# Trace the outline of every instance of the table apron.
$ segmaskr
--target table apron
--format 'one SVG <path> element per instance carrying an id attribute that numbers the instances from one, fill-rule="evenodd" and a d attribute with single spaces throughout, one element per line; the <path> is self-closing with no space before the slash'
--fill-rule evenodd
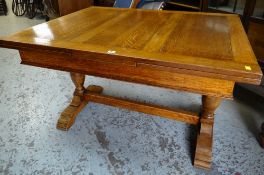
<path id="1" fill-rule="evenodd" d="M 218 97 L 225 98 L 232 98 L 233 94 L 234 82 L 229 80 L 219 79 L 214 78 L 204 77 L 197 75 L 186 74 L 164 69 L 157 68 L 154 66 L 139 66 L 131 64 L 127 64 L 126 62 L 107 62 L 89 59 L 81 58 L 73 58 L 66 55 L 33 51 L 24 50 L 20 50 L 20 55 L 22 60 L 22 64 L 24 64 L 65 71 L 70 72 L 76 72 L 84 74 L 113 79 L 144 84 L 173 89 L 180 90 Z"/>

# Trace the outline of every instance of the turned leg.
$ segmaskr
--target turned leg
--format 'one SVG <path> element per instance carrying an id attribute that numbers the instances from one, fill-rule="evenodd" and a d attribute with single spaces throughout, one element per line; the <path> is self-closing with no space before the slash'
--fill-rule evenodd
<path id="1" fill-rule="evenodd" d="M 197 137 L 196 151 L 195 152 L 194 164 L 196 167 L 208 169 L 211 167 L 212 157 L 213 134 L 214 114 L 215 111 L 219 105 L 221 101 L 221 99 L 219 98 L 206 96 L 202 96 L 202 108 L 200 122 L 200 132 Z"/>
<path id="2" fill-rule="evenodd" d="M 103 89 L 102 87 L 93 85 L 89 86 L 86 90 L 84 87 L 85 75 L 83 74 L 75 73 L 71 73 L 71 78 L 75 86 L 75 89 L 72 100 L 69 106 L 62 112 L 60 117 L 58 120 L 57 125 L 57 129 L 63 130 L 65 131 L 69 130 L 72 125 L 73 125 L 77 116 L 85 106 L 88 102 L 84 97 L 86 92 L 90 92 L 89 91 L 97 93 L 101 93 Z"/>
<path id="3" fill-rule="evenodd" d="M 85 105 L 84 100 L 83 102 L 83 97 L 85 89 L 84 87 L 85 75 L 77 73 L 71 73 L 71 78 L 75 86 L 75 89 L 72 100 L 69 106 L 62 112 L 60 117 L 57 123 L 57 129 L 63 130 L 66 131 L 72 126 L 74 122 L 76 117 L 81 110 Z"/>

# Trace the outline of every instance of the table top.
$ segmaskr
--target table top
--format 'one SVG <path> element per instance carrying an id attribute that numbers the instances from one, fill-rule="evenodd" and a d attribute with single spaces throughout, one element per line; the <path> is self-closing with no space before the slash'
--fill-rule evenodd
<path id="1" fill-rule="evenodd" d="M 53 50 L 73 54 L 77 52 L 88 53 L 97 53 L 109 59 L 116 59 L 117 56 L 125 62 L 133 62 L 137 64 L 150 64 L 154 65 L 187 70 L 194 74 L 204 75 L 209 74 L 213 77 L 221 77 L 224 79 L 255 84 L 259 84 L 262 76 L 261 71 L 251 47 L 249 41 L 238 16 L 230 14 L 164 11 L 108 8 L 102 7 L 91 7 L 60 18 L 27 29 L 9 36 L 0 38 L 0 46 L 5 47 L 19 49 L 27 48 Z M 100 57 L 96 57 L 93 59 L 100 59 Z"/>

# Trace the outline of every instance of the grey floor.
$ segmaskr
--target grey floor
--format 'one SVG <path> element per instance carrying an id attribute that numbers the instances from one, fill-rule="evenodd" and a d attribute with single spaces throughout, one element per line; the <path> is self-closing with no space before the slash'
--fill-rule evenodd
<path id="1" fill-rule="evenodd" d="M 216 122 L 214 132 L 213 164 L 211 171 L 198 170 L 192 166 L 192 146 L 191 142 L 195 136 L 195 127 L 179 122 L 158 117 L 93 103 L 89 104 L 78 117 L 74 126 L 67 132 L 56 130 L 56 122 L 63 108 L 69 104 L 73 90 L 73 85 L 70 80 L 68 73 L 64 72 L 20 65 L 20 57 L 18 51 L 0 48 L 0 174 L 76 174 L 99 175 L 147 175 L 208 174 L 261 175 L 264 171 L 264 150 L 260 148 L 255 138 L 260 124 L 264 119 L 264 110 L 260 108 L 253 108 L 241 102 L 224 100 L 216 113 Z M 104 86 L 106 94 L 142 101 L 146 101 L 172 107 L 178 107 L 198 111 L 200 104 L 200 99 L 199 95 L 140 85 L 92 77 L 87 76 L 85 85 L 96 84 Z M 17 18 L 10 12 L 8 16 L 0 16 L 0 35 L 6 35 L 45 21 L 38 19 L 30 20 L 23 17 Z"/>

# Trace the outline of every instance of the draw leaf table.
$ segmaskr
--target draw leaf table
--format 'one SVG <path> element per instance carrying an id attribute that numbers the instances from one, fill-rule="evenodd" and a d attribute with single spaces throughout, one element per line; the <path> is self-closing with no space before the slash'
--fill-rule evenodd
<path id="1" fill-rule="evenodd" d="M 62 113 L 57 124 L 57 129 L 68 130 L 74 122 L 77 115 L 89 101 L 105 104 L 169 118 L 196 125 L 200 127 L 197 137 L 194 166 L 210 169 L 212 156 L 214 113 L 223 98 L 232 99 L 234 84 L 238 82 L 259 85 L 262 78 L 262 74 L 241 23 L 238 15 L 186 12 L 156 11 L 129 9 L 121 9 L 98 7 L 91 7 L 66 16 L 35 26 L 14 34 L 0 39 L 0 46 L 19 50 L 23 65 L 24 64 L 70 72 L 71 78 L 75 86 L 72 102 Z M 101 94 L 103 88 L 95 85 L 84 88 L 85 75 L 89 75 L 168 88 L 202 94 L 202 105 L 200 114 L 193 113 L 188 111 L 172 109 L 113 97 Z"/>

